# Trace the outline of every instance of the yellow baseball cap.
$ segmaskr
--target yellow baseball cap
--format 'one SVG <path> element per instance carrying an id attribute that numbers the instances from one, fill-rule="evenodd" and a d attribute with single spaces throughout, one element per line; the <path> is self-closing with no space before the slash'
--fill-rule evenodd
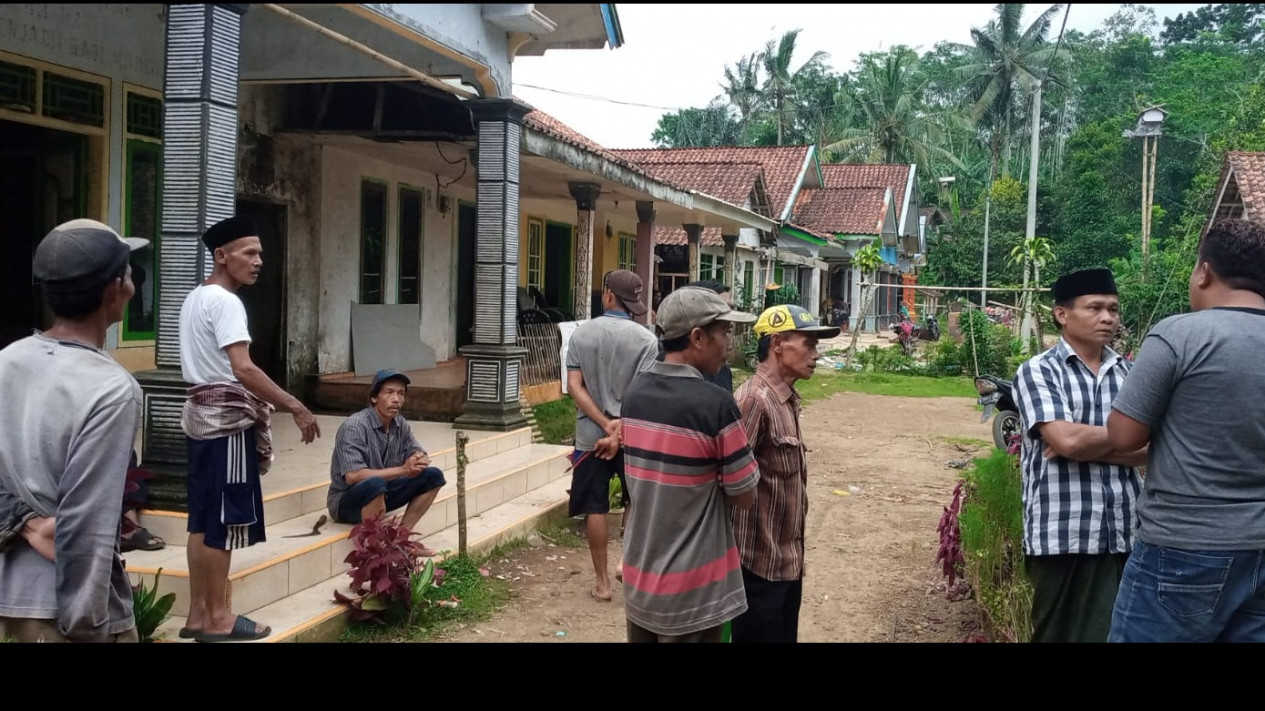
<path id="1" fill-rule="evenodd" d="M 760 338 L 776 333 L 795 331 L 810 333 L 821 338 L 832 338 L 841 332 L 839 327 L 821 325 L 818 319 L 802 307 L 784 304 L 765 309 L 754 326 L 755 335 Z"/>

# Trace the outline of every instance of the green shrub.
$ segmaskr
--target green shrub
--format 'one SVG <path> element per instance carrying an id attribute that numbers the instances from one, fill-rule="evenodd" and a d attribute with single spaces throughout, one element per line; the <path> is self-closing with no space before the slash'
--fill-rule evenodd
<path id="1" fill-rule="evenodd" d="M 872 345 L 857 354 L 857 363 L 862 366 L 862 370 L 886 373 L 899 373 L 915 375 L 926 375 L 926 368 L 915 361 L 913 357 L 905 354 L 899 345 L 880 347 L 876 345 Z"/>
<path id="2" fill-rule="evenodd" d="M 995 448 L 990 456 L 975 460 L 974 467 L 965 474 L 968 490 L 958 519 L 966 576 L 976 597 L 988 637 L 998 641 L 1027 642 L 1031 636 L 1031 586 L 1024 574 L 1022 544 L 1023 537 L 1021 480 L 1017 457 Z"/>

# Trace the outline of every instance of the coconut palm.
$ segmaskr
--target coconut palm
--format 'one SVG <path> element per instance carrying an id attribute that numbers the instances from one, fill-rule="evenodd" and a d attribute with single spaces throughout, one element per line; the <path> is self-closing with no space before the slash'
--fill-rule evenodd
<path id="1" fill-rule="evenodd" d="M 763 99 L 759 78 L 760 59 L 757 52 L 739 59 L 734 66 L 727 65 L 724 69 L 725 82 L 721 85 L 727 99 L 738 113 L 742 140 L 746 142 L 749 122 L 760 107 Z"/>
<path id="2" fill-rule="evenodd" d="M 878 247 L 872 242 L 857 250 L 851 260 L 854 268 L 860 270 L 863 276 L 860 310 L 856 312 L 859 316 L 859 321 L 852 330 L 852 336 L 849 347 L 844 356 L 844 362 L 845 366 L 850 364 L 855 353 L 864 320 L 871 306 L 875 289 L 876 271 L 884 263 Z"/>
<path id="3" fill-rule="evenodd" d="M 971 28 L 972 45 L 951 45 L 956 49 L 969 55 L 972 61 L 954 70 L 967 81 L 967 97 L 972 102 L 971 119 L 990 134 L 991 174 L 997 175 L 999 161 L 1004 153 L 1006 159 L 1000 163 L 1001 175 L 1008 176 L 1011 144 L 1015 128 L 1023 124 L 1023 115 L 1027 110 L 1029 89 L 1046 75 L 1047 70 L 1071 54 L 1064 48 L 1057 49 L 1048 40 L 1049 31 L 1061 5 L 1053 5 L 1044 11 L 1025 30 L 1019 25 L 1025 4 L 1005 3 L 995 6 L 995 17 L 983 28 Z M 1048 80 L 1059 85 L 1066 85 L 1059 75 L 1051 73 Z"/>
<path id="4" fill-rule="evenodd" d="M 948 164 L 960 169 L 965 169 L 959 159 L 944 147 L 947 140 L 946 125 L 956 120 L 952 112 L 931 113 L 922 101 L 922 92 L 926 81 L 918 67 L 918 57 L 911 49 L 899 47 L 883 55 L 871 55 L 864 58 L 857 79 L 857 89 L 852 96 L 840 95 L 840 103 L 851 100 L 862 119 L 861 126 L 844 131 L 844 138 L 824 147 L 827 153 L 845 162 L 915 163 L 921 166 L 929 166 L 933 163 Z"/>
<path id="5" fill-rule="evenodd" d="M 794 99 L 795 95 L 795 77 L 807 68 L 820 64 L 829 56 L 827 52 L 817 51 L 802 65 L 792 72 L 791 67 L 797 37 L 801 29 L 786 31 L 779 41 L 769 40 L 764 50 L 759 53 L 759 61 L 765 73 L 765 79 L 761 90 L 764 104 L 773 110 L 777 131 L 777 145 L 782 145 L 786 127 L 793 123 L 796 106 Z"/>

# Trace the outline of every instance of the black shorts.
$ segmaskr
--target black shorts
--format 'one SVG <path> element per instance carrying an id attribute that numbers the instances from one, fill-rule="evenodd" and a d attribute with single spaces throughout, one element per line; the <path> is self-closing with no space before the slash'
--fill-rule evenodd
<path id="1" fill-rule="evenodd" d="M 379 496 L 385 495 L 385 510 L 388 514 L 392 511 L 407 505 L 416 497 L 443 486 L 446 482 L 441 470 L 434 466 L 428 467 L 415 477 L 399 477 L 389 481 L 380 477 L 371 477 L 349 487 L 343 494 L 334 518 L 337 522 L 357 524 L 361 522 L 361 510 Z"/>
<path id="2" fill-rule="evenodd" d="M 621 503 L 626 506 L 628 502 L 626 482 L 624 476 L 624 461 L 622 449 L 612 460 L 604 460 L 589 452 L 574 450 L 571 461 L 584 457 L 572 470 L 572 482 L 570 490 L 569 517 L 585 514 L 604 514 L 610 512 L 610 484 L 612 477 L 618 477 L 622 494 Z"/>
<path id="3" fill-rule="evenodd" d="M 264 513 L 254 427 L 229 436 L 210 440 L 187 439 L 189 467 L 187 479 L 188 501 L 188 533 L 204 535 L 204 544 L 209 547 L 224 550 L 245 548 L 265 540 Z"/>

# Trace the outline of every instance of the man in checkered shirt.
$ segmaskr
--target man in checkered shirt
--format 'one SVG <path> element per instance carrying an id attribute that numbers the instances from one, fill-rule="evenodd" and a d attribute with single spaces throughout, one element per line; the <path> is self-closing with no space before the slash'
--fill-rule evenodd
<path id="1" fill-rule="evenodd" d="M 1021 455 L 1025 569 L 1033 587 L 1032 618 L 1033 642 L 1106 642 L 1113 605 L 1132 543 L 1141 481 L 1136 467 L 1145 463 L 1145 449 L 1128 452 L 1114 451 L 1107 439 L 1106 420 L 1131 364 L 1108 346 L 1119 327 L 1119 301 L 1112 273 L 1104 268 L 1066 274 L 1053 284 L 1054 316 L 1063 333 L 1057 345 L 1022 364 L 1015 378 L 1014 396 L 1020 410 L 1023 432 Z"/>

